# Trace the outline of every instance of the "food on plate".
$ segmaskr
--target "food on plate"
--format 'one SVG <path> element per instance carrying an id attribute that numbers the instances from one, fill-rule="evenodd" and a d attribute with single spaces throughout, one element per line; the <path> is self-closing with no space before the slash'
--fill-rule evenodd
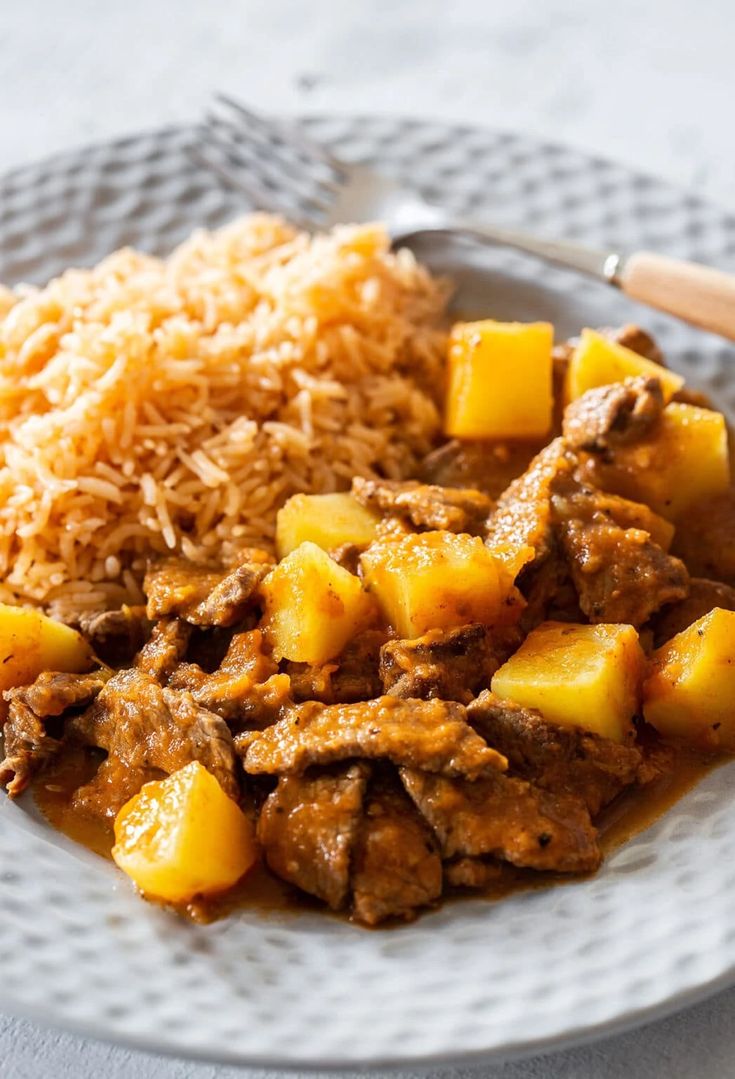
<path id="1" fill-rule="evenodd" d="M 115 820 L 115 842 L 111 855 L 119 867 L 133 879 L 144 895 L 174 903 L 180 903 L 226 890 L 238 882 L 257 859 L 253 824 L 202 764 L 195 760 L 163 780 L 149 782 L 119 811 Z"/>
<path id="2" fill-rule="evenodd" d="M 653 377 L 659 379 L 665 400 L 669 401 L 684 385 L 683 377 L 663 367 L 620 341 L 589 329 L 584 329 L 571 354 L 566 372 L 565 387 L 566 402 L 569 402 L 583 395 L 587 390 L 623 381 L 630 377 Z"/>
<path id="3" fill-rule="evenodd" d="M 25 683 L 32 682 L 42 671 L 51 670 L 66 672 L 82 671 L 92 666 L 92 651 L 88 642 L 75 630 L 47 616 L 40 610 L 0 604 L 0 691 Z"/>
<path id="4" fill-rule="evenodd" d="M 259 880 L 279 881 L 290 901 L 305 895 L 368 926 L 409 918 L 451 894 L 478 890 L 495 895 L 599 868 L 611 818 L 634 832 L 662 811 L 683 782 L 735 749 L 730 703 L 735 689 L 735 509 L 726 419 L 665 366 L 655 342 L 638 327 L 593 331 L 556 345 L 548 323 L 447 322 L 446 288 L 372 225 L 309 238 L 278 220 L 258 215 L 213 234 L 198 234 L 164 261 L 122 251 L 90 271 L 71 271 L 42 290 L 19 290 L 0 321 L 0 483 L 0 633 L 3 646 L 3 749 L 0 778 L 12 798 L 30 789 L 49 820 L 105 849 L 146 897 L 203 918 L 254 898 Z"/>
<path id="5" fill-rule="evenodd" d="M 349 641 L 376 619 L 376 604 L 359 578 L 341 565 L 315 544 L 307 541 L 288 554 L 263 582 L 261 590 L 264 611 L 262 626 L 274 658 L 309 663 L 324 663 L 340 653 Z"/>
<path id="6" fill-rule="evenodd" d="M 444 433 L 463 438 L 529 438 L 546 435 L 551 428 L 553 401 L 552 390 L 552 362 L 553 328 L 549 323 L 505 323 L 487 320 L 455 325 L 450 335 L 447 360 L 448 378 Z M 487 392 L 490 384 L 503 387 L 503 392 Z"/>
<path id="7" fill-rule="evenodd" d="M 647 721 L 662 734 L 701 742 L 704 747 L 721 748 L 728 751 L 735 751 L 735 718 L 732 705 L 735 692 L 735 611 L 715 607 L 680 632 L 652 654 L 649 673 L 643 687 L 643 713 Z"/>
<path id="8" fill-rule="evenodd" d="M 500 697 L 537 710 L 545 719 L 562 726 L 576 726 L 599 734 L 615 742 L 624 743 L 634 734 L 632 722 L 639 709 L 640 687 L 645 658 L 633 625 L 617 624 L 578 625 L 573 623 L 547 621 L 530 632 L 521 646 L 493 675 L 490 688 Z"/>

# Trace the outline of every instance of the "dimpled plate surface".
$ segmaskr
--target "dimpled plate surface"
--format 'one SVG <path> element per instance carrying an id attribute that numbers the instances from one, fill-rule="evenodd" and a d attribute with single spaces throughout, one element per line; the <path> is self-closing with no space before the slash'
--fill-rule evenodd
<path id="1" fill-rule="evenodd" d="M 272 1066 L 352 1066 L 509 1056 L 593 1037 L 673 1009 L 735 979 L 735 816 L 732 792 L 735 764 L 714 771 L 655 825 L 613 854 L 595 878 L 497 901 L 458 901 L 399 930 L 369 932 L 316 913 L 241 912 L 209 927 L 190 924 L 142 902 L 112 866 L 56 834 L 39 819 L 31 803 L 0 800 L 0 997 L 2 1007 L 102 1037 L 184 1055 Z M 723 266 L 735 263 L 735 218 L 654 180 L 568 149 L 503 133 L 397 119 L 319 117 L 303 120 L 308 130 L 345 157 L 377 163 L 458 209 L 589 243 L 645 246 Z M 191 131 L 168 129 L 53 158 L 0 178 L 0 280 L 41 282 L 70 264 L 88 265 L 128 242 L 162 254 L 196 226 L 218 226 L 246 208 L 240 198 L 190 162 L 185 152 Z M 607 288 L 507 251 L 434 240 L 421 246 L 419 254 L 458 281 L 456 308 L 465 313 L 554 320 L 561 336 L 580 327 L 638 319 L 658 336 L 671 362 L 731 411 L 735 401 L 731 346 L 634 305 Z"/>

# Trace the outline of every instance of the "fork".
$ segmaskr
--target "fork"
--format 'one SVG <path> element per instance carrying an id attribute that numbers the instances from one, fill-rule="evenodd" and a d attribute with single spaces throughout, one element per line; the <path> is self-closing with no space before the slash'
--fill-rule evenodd
<path id="1" fill-rule="evenodd" d="M 377 221 L 385 223 L 395 247 L 407 243 L 427 232 L 450 232 L 491 244 L 508 246 L 595 278 L 617 288 L 631 298 L 678 317 L 694 325 L 735 341 L 735 276 L 695 263 L 663 256 L 644 250 L 629 252 L 593 249 L 579 244 L 541 237 L 454 215 L 407 186 L 365 166 L 340 160 L 318 143 L 308 138 L 296 124 L 259 115 L 227 95 L 218 95 L 198 131 L 198 142 L 190 147 L 191 156 L 215 172 L 224 181 L 243 192 L 257 209 L 281 213 L 300 227 L 312 232 L 342 223 Z"/>

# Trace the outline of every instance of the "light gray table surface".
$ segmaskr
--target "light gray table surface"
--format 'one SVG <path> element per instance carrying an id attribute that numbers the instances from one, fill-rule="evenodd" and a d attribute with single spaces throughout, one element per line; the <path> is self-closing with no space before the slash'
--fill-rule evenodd
<path id="1" fill-rule="evenodd" d="M 735 14 L 734 0 L 648 0 L 461 0 L 180 0 L 21 0 L 0 0 L 0 171 L 70 146 L 197 117 L 214 90 L 228 90 L 261 107 L 284 112 L 366 112 L 411 114 L 469 122 L 535 134 L 574 145 L 663 176 L 735 210 L 735 127 L 733 123 Z M 494 1079 L 639 1079 L 722 1079 L 735 1074 L 735 993 L 734 989 L 671 1018 L 597 1044 L 481 1071 Z M 0 1015 L 0 1078 L 22 1079 L 232 1079 L 243 1072 L 134 1053 Z M 443 1069 L 457 1079 L 467 1072 Z"/>

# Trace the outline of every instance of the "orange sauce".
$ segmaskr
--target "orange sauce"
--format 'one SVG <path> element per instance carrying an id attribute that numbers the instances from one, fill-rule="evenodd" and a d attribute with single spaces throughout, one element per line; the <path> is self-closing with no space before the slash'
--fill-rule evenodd
<path id="1" fill-rule="evenodd" d="M 626 790 L 605 809 L 597 822 L 603 854 L 608 854 L 654 823 L 710 771 L 728 759 L 686 749 L 679 749 L 673 769 L 646 787 Z M 109 859 L 114 838 L 112 823 L 75 810 L 72 804 L 73 792 L 93 776 L 99 760 L 87 750 L 69 747 L 34 783 L 33 794 L 39 809 L 53 827 L 100 856 Z M 263 864 L 259 862 L 234 889 L 219 897 L 193 902 L 180 911 L 198 922 L 210 922 L 244 908 L 283 912 L 322 908 L 321 904 L 272 875 Z M 513 869 L 509 867 L 484 893 L 488 899 L 496 900 L 522 890 L 537 889 L 560 883 L 571 883 L 578 878 Z"/>

